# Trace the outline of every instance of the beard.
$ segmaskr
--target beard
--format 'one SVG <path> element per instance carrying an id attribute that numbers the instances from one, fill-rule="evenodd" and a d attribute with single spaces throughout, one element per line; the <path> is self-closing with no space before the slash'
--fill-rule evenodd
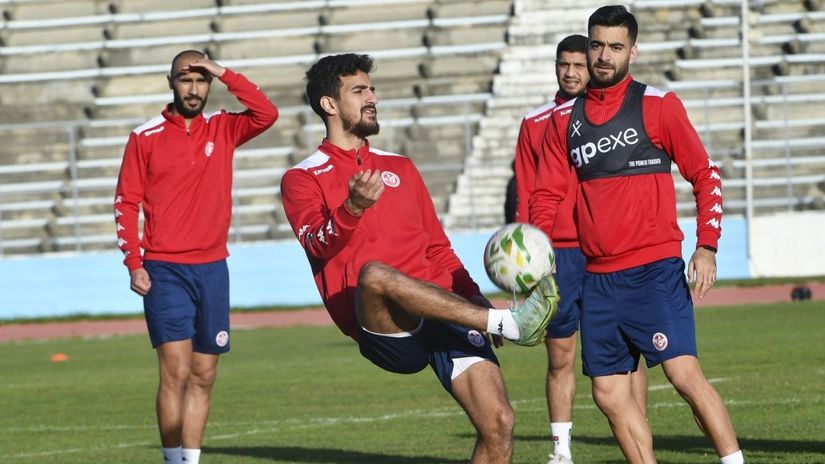
<path id="1" fill-rule="evenodd" d="M 590 66 L 589 68 L 591 83 L 592 86 L 596 88 L 604 88 L 611 87 L 619 83 L 627 76 L 629 67 L 629 62 L 619 64 L 597 63 Z M 612 69 L 612 74 L 609 73 Z"/>
<path id="2" fill-rule="evenodd" d="M 345 113 L 340 114 L 344 131 L 348 132 L 360 138 L 364 139 L 368 137 L 379 133 L 380 126 L 377 120 L 373 121 L 370 121 L 364 118 L 363 114 L 366 109 L 375 109 L 375 106 L 365 106 L 361 111 L 360 118 L 356 122 Z M 376 119 L 377 117 L 377 109 L 376 111 Z"/>
<path id="3" fill-rule="evenodd" d="M 190 96 L 184 99 L 176 92 L 174 92 L 174 99 L 173 104 L 178 113 L 187 119 L 193 118 L 202 113 L 206 103 L 207 99 L 194 96 Z M 189 106 L 185 103 L 186 99 L 191 101 L 193 99 L 198 100 L 200 104 L 194 108 Z"/>

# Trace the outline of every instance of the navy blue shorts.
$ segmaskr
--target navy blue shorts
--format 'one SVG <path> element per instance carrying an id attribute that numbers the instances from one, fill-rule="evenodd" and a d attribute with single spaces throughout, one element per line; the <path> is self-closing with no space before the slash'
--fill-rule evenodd
<path id="1" fill-rule="evenodd" d="M 230 350 L 229 337 L 229 278 L 226 260 L 222 260 L 204 264 L 182 264 L 147 260 L 143 264 L 151 279 L 151 289 L 144 298 L 144 311 L 151 342 L 153 347 L 168 342 L 192 339 L 193 351 L 201 353 L 220 354 Z"/>
<path id="2" fill-rule="evenodd" d="M 454 358 L 478 357 L 499 363 L 486 337 L 478 331 L 460 325 L 428 320 L 424 320 L 416 331 L 400 334 L 376 334 L 359 327 L 359 348 L 362 355 L 379 367 L 390 372 L 408 374 L 419 372 L 429 364 L 446 390 L 451 393 Z"/>
<path id="3" fill-rule="evenodd" d="M 587 272 L 584 279 L 581 327 L 583 370 L 585 375 L 592 377 L 635 371 L 641 353 L 644 357 L 649 368 L 669 359 L 684 355 L 697 355 L 693 306 L 689 288 L 684 272 L 686 263 L 680 258 L 670 258 L 618 272 L 599 274 Z"/>
<path id="4" fill-rule="evenodd" d="M 550 322 L 547 329 L 547 338 L 566 338 L 572 336 L 578 330 L 581 313 L 581 301 L 582 287 L 586 264 L 586 259 L 579 248 L 555 248 L 556 272 L 555 278 L 559 288 L 560 297 L 559 312 Z"/>

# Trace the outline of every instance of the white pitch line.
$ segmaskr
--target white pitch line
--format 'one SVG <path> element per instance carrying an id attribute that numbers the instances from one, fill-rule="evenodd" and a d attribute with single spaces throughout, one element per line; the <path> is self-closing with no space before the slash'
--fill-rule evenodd
<path id="1" fill-rule="evenodd" d="M 225 434 L 208 435 L 207 440 L 213 441 L 234 439 L 239 437 L 273 433 L 284 431 L 351 424 L 383 422 L 412 417 L 447 417 L 465 415 L 460 408 L 450 409 L 422 410 L 412 410 L 398 413 L 375 416 L 347 417 L 318 417 L 303 421 L 296 419 L 289 419 L 281 421 L 265 421 L 252 424 L 247 422 L 218 422 L 209 424 L 209 428 L 226 427 L 236 427 L 240 425 L 270 425 L 270 427 L 258 427 L 248 431 Z M 114 449 L 134 448 L 140 446 L 151 446 L 157 442 L 151 441 L 139 441 L 141 442 L 122 443 L 107 447 L 73 448 L 58 450 L 14 454 L 6 457 L 13 459 L 22 458 L 43 457 L 92 451 L 102 451 Z M 817 404 L 825 402 L 825 397 L 804 401 L 798 398 L 791 398 L 780 400 L 753 401 L 749 400 L 726 400 L 725 404 L 733 406 L 752 406 L 792 404 Z M 653 409 L 679 407 L 687 407 L 686 402 L 662 402 L 649 404 L 648 407 Z M 540 398 L 512 401 L 513 406 L 527 405 L 545 401 L 544 397 Z M 517 411 L 538 411 L 544 408 L 527 406 L 517 407 Z M 586 410 L 596 409 L 595 403 L 590 405 L 576 405 L 573 409 Z M 116 428 L 128 430 L 127 426 L 104 427 L 109 429 Z M 78 430 L 66 426 L 66 431 Z M 13 429 L 0 429 L 0 432 L 6 432 Z"/>
<path id="2" fill-rule="evenodd" d="M 648 386 L 648 391 L 655 391 L 673 389 L 673 386 L 669 383 L 665 384 L 653 385 Z M 708 380 L 711 384 L 715 384 L 720 383 L 737 380 L 736 378 L 731 377 L 727 378 L 713 378 Z"/>

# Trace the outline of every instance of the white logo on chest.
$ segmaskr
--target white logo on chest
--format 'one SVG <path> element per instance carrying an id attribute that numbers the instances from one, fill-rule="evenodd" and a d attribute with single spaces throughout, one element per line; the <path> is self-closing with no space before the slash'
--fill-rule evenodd
<path id="1" fill-rule="evenodd" d="M 596 142 L 590 142 L 575 148 L 570 151 L 570 156 L 576 167 L 580 168 L 584 165 L 588 164 L 592 158 L 599 154 L 605 154 L 611 152 L 619 147 L 626 147 L 639 143 L 638 133 L 632 128 L 621 130 L 615 135 L 611 134 L 607 137 L 602 137 Z"/>
<path id="2" fill-rule="evenodd" d="M 207 157 L 210 157 L 213 153 L 215 145 L 214 142 L 210 141 L 206 143 L 204 152 Z"/>
<path id="3" fill-rule="evenodd" d="M 384 171 L 381 175 L 383 183 L 388 187 L 397 188 L 400 184 L 400 178 L 395 173 L 388 171 Z"/>

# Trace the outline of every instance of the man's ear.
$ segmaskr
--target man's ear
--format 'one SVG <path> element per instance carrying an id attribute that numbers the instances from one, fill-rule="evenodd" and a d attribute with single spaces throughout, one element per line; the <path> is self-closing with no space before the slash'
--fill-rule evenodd
<path id="1" fill-rule="evenodd" d="M 169 74 L 165 77 L 167 77 L 167 80 L 169 88 L 170 89 L 174 90 L 173 81 L 172 77 Z"/>
<path id="2" fill-rule="evenodd" d="M 319 103 L 324 112 L 328 114 L 337 114 L 337 102 L 332 97 L 326 96 L 322 96 Z"/>

